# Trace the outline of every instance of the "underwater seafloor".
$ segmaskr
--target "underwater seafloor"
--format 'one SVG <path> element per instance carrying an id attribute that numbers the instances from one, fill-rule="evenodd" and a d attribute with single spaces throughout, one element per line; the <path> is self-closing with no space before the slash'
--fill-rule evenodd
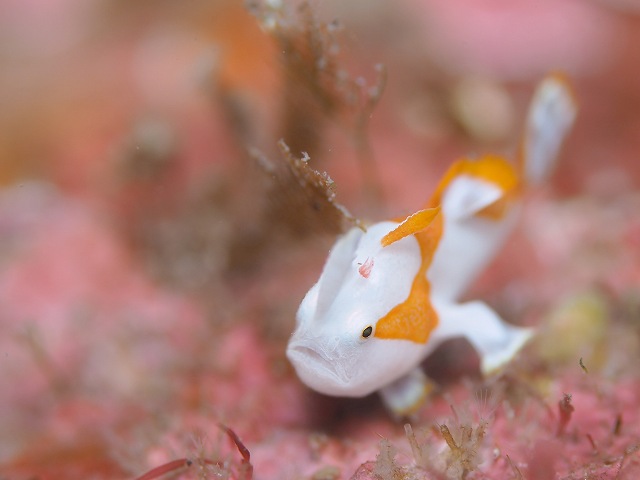
<path id="1" fill-rule="evenodd" d="M 0 409 L 0 480 L 180 478 L 353 480 L 394 479 L 637 479 L 640 469 L 640 9 L 625 0 L 506 1 L 430 0 L 327 2 L 119 2 L 102 0 L 4 1 L 0 18 Z M 501 374 L 482 380 L 477 356 L 463 340 L 442 345 L 424 365 L 438 387 L 412 419 L 393 420 L 375 395 L 362 399 L 335 399 L 311 392 L 300 383 L 284 354 L 300 300 L 317 278 L 332 241 L 352 222 L 340 205 L 361 220 L 376 220 L 410 214 L 426 202 L 444 169 L 462 155 L 515 152 L 532 88 L 549 71 L 561 70 L 570 78 L 581 110 L 550 183 L 530 194 L 516 232 L 466 296 L 484 300 L 510 322 L 537 327 L 537 336 Z"/>

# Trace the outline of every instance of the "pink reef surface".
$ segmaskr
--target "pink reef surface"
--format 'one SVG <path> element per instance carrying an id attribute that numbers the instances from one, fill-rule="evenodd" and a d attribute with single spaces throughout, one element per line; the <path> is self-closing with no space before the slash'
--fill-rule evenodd
<path id="1" fill-rule="evenodd" d="M 0 480 L 180 478 L 352 480 L 421 479 L 640 479 L 640 120 L 639 16 L 631 2 L 407 0 L 399 2 L 241 2 L 232 0 L 180 2 L 108 2 L 97 0 L 5 1 L 0 16 L 0 336 Z M 537 326 L 538 335 L 501 374 L 482 380 L 474 353 L 464 341 L 445 344 L 423 366 L 438 385 L 425 405 L 410 419 L 392 419 L 375 395 L 361 399 L 327 398 L 306 389 L 283 355 L 300 299 L 316 279 L 338 228 L 321 203 L 300 200 L 324 197 L 298 177 L 275 174 L 284 162 L 276 146 L 282 137 L 296 157 L 309 153 L 311 168 L 330 173 L 338 201 L 361 218 L 376 220 L 418 209 L 449 164 L 459 156 L 487 151 L 514 152 L 532 86 L 549 70 L 564 70 L 573 82 L 581 112 L 550 184 L 530 196 L 517 231 L 468 295 L 488 302 L 510 322 Z"/>

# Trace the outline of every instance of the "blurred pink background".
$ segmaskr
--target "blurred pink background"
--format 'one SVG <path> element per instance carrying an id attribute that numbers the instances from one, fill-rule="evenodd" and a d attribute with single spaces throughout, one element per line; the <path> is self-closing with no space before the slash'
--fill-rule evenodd
<path id="1" fill-rule="evenodd" d="M 226 467 L 207 473 L 213 478 L 239 478 L 240 455 L 215 426 L 220 421 L 235 430 L 250 451 L 256 478 L 372 478 L 381 436 L 405 452 L 396 459 L 406 478 L 438 478 L 420 475 L 401 424 L 388 417 L 375 397 L 359 400 L 329 399 L 309 392 L 298 382 L 283 353 L 298 303 L 317 277 L 334 236 L 291 235 L 265 218 L 264 176 L 245 152 L 251 146 L 276 159 L 279 138 L 310 153 L 312 166 L 334 178 L 339 201 L 358 217 L 375 220 L 412 211 L 426 200 L 445 168 L 459 156 L 490 151 L 513 154 L 533 87 L 549 71 L 562 70 L 571 78 L 581 109 L 550 186 L 533 195 L 517 234 L 472 291 L 512 321 L 540 325 L 542 341 L 527 350 L 509 380 L 492 387 L 495 415 L 480 449 L 483 460 L 473 478 L 551 478 L 636 478 L 640 474 L 638 417 L 640 321 L 640 10 L 632 1 L 526 0 L 430 0 L 319 2 L 310 4 L 321 23 L 338 19 L 338 69 L 375 84 L 375 64 L 386 65 L 386 88 L 366 130 L 373 164 L 360 163 L 352 111 L 342 105 L 324 109 L 290 89 L 302 80 L 288 77 L 277 28 L 305 31 L 304 16 L 295 13 L 298 2 L 268 2 L 255 18 L 240 1 L 1 0 L 0 17 L 0 478 L 133 478 L 173 458 L 226 459 Z M 480 383 L 472 355 L 464 346 L 436 354 L 445 367 L 431 365 L 443 388 L 411 425 L 427 428 L 452 420 L 450 404 L 469 406 Z M 557 401 L 572 392 L 575 411 L 564 436 L 556 436 Z M 297 136 L 286 115 L 307 111 L 313 133 Z M 293 23 L 274 28 L 268 19 L 283 8 Z M 377 185 L 375 201 L 367 193 L 371 178 Z M 193 468 L 179 478 L 199 478 Z M 583 358 L 588 375 L 577 366 Z"/>

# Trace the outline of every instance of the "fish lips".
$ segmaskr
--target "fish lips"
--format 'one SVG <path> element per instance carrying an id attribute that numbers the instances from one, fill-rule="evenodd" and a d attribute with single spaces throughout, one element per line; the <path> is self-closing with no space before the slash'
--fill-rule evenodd
<path id="1" fill-rule="evenodd" d="M 349 371 L 342 358 L 327 355 L 322 348 L 308 342 L 292 340 L 287 349 L 287 357 L 294 367 L 300 379 L 309 387 L 321 393 L 336 396 L 354 396 L 352 391 L 353 383 L 353 376 Z"/>

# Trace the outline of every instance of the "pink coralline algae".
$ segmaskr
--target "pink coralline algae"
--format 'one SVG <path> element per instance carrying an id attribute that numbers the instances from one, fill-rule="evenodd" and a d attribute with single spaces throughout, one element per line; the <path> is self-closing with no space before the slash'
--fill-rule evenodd
<path id="1" fill-rule="evenodd" d="M 2 480 L 62 479 L 393 480 L 634 480 L 640 477 L 640 246 L 638 44 L 640 29 L 631 2 L 511 2 L 427 1 L 314 3 L 230 2 L 123 2 L 35 0 L 3 4 L 0 109 L 0 474 Z M 516 234 L 468 294 L 488 303 L 506 320 L 535 327 L 536 336 L 506 369 L 489 378 L 480 378 L 477 356 L 464 340 L 445 344 L 422 365 L 435 382 L 429 398 L 410 418 L 392 419 L 375 396 L 358 399 L 328 398 L 302 386 L 284 355 L 299 303 L 322 269 L 322 261 L 345 221 L 402 217 L 423 200 L 451 161 L 474 152 L 513 153 L 519 140 L 514 136 L 534 84 L 550 69 L 559 68 L 571 79 L 581 111 L 551 182 L 525 204 Z M 377 266 L 363 259 L 360 275 L 373 275 Z"/>

